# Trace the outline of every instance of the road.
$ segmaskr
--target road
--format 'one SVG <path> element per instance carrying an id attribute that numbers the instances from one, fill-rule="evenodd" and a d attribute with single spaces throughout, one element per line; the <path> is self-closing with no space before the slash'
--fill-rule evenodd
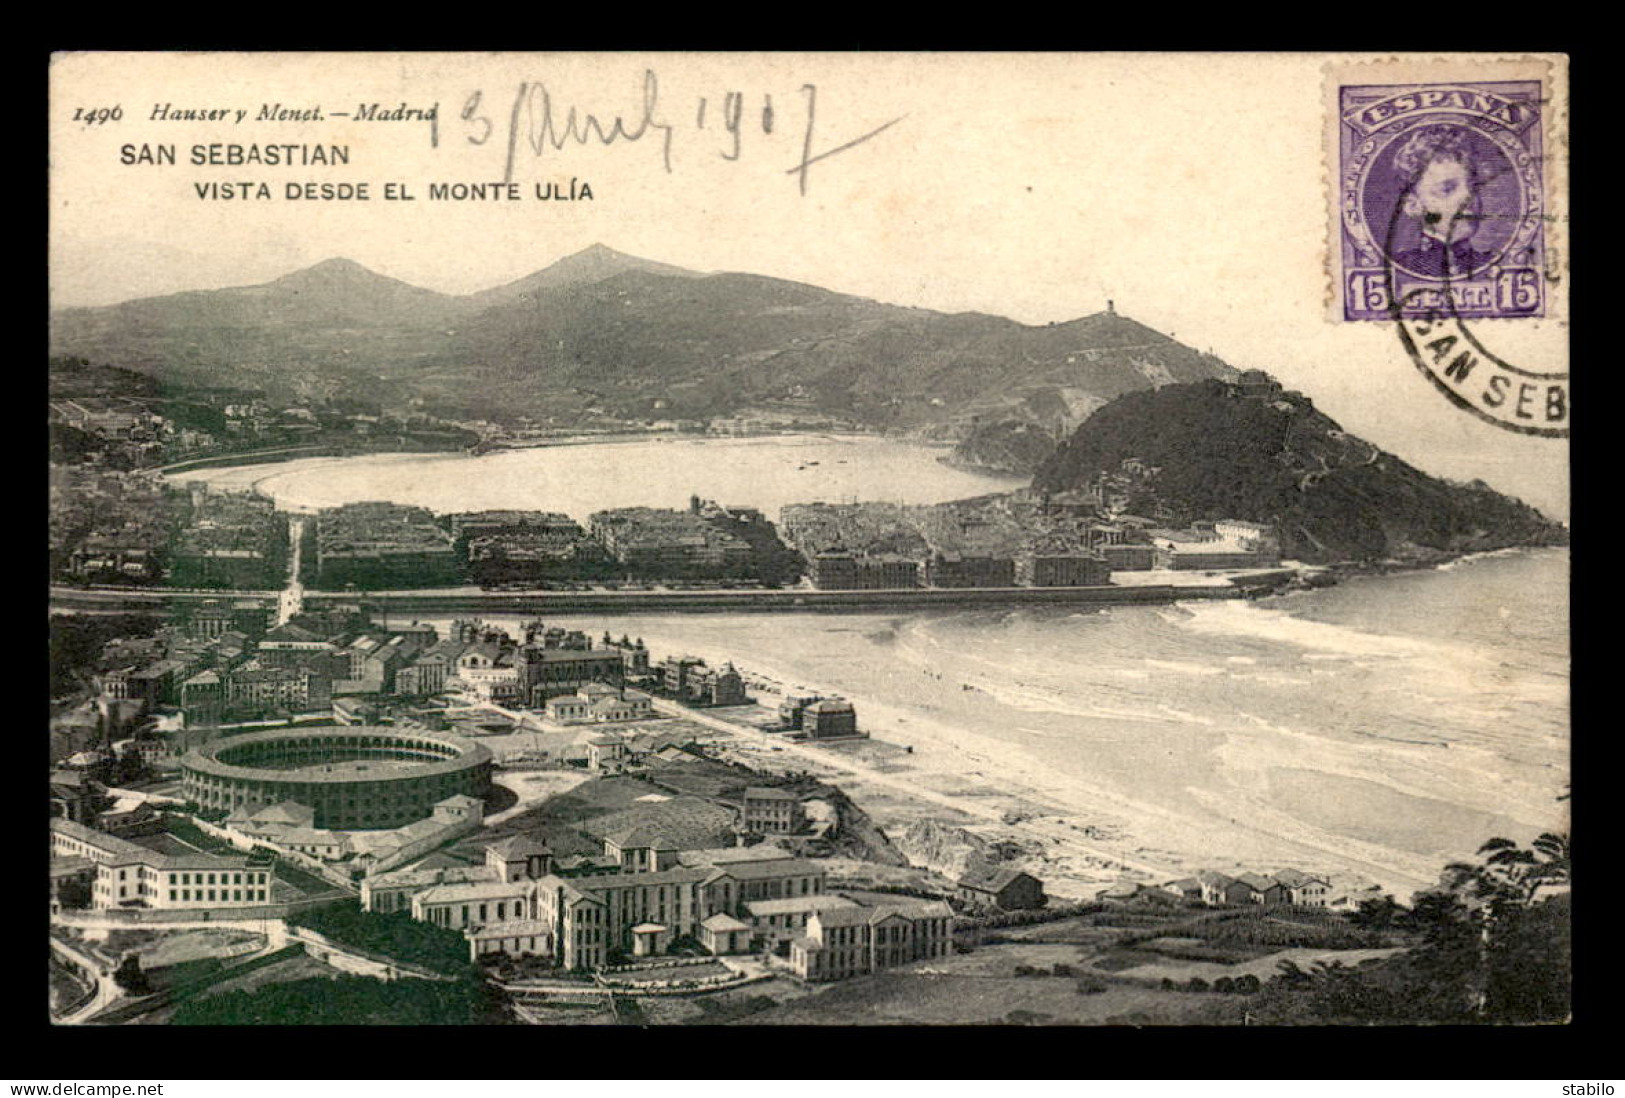
<path id="1" fill-rule="evenodd" d="M 1183 876 L 1183 871 L 1176 868 L 1144 861 L 1080 841 L 1068 824 L 1039 819 L 1006 824 L 1003 809 L 978 803 L 974 798 L 959 797 L 922 788 L 914 775 L 885 773 L 835 753 L 791 741 L 713 716 L 665 699 L 655 699 L 653 704 L 657 711 L 699 722 L 747 741 L 802 758 L 819 766 L 848 774 L 867 782 L 890 788 L 907 797 L 985 819 L 1044 840 L 1057 841 L 1072 851 L 1145 873 L 1162 880 Z"/>
<path id="2" fill-rule="evenodd" d="M 367 601 L 388 612 L 427 614 L 525 614 L 529 615 L 724 612 L 857 613 L 940 608 L 1143 604 L 1161 604 L 1197 598 L 1241 598 L 1281 586 L 1295 574 L 1290 568 L 1232 572 L 1213 577 L 1191 573 L 1138 574 L 1137 580 L 1090 587 L 912 588 L 876 590 L 756 589 L 679 590 L 546 590 L 522 592 L 485 591 L 476 587 L 367 591 Z M 195 591 L 164 588 L 83 588 L 59 584 L 51 586 L 51 606 L 58 611 L 136 610 L 222 597 L 223 591 Z M 300 600 L 325 604 L 351 602 L 358 596 L 354 591 L 300 591 Z M 230 591 L 231 598 L 277 598 L 278 592 Z"/>
<path id="3" fill-rule="evenodd" d="M 301 548 L 306 522 L 303 516 L 292 516 L 289 522 L 289 552 L 290 556 L 288 584 L 279 594 L 275 624 L 281 626 L 303 610 L 304 588 L 299 579 Z"/>
<path id="4" fill-rule="evenodd" d="M 244 930 L 264 935 L 270 948 L 280 948 L 288 944 L 287 924 L 281 919 L 203 919 L 190 916 L 171 920 L 134 923 L 127 920 L 98 916 L 93 913 L 57 913 L 51 920 L 59 925 L 76 929 L 135 930 L 230 929 Z"/>
<path id="5" fill-rule="evenodd" d="M 231 958 L 232 968 L 286 947 L 290 943 L 286 924 L 281 920 L 222 920 L 182 919 L 171 922 L 134 924 L 90 914 L 66 916 L 60 913 L 52 916 L 54 923 L 79 929 L 102 929 L 119 930 L 242 929 L 265 935 L 264 944 L 251 952 Z M 84 970 L 96 974 L 96 994 L 78 1009 L 55 1020 L 56 1024 L 75 1025 L 88 1023 L 127 996 L 113 978 L 113 969 L 102 965 L 92 956 L 52 935 L 52 948 L 78 961 Z"/>
<path id="6" fill-rule="evenodd" d="M 94 995 L 76 1009 L 54 1020 L 56 1024 L 67 1025 L 81 1024 L 112 1004 L 123 992 L 113 979 L 113 970 L 100 963 L 96 958 L 53 935 L 50 940 L 52 950 L 75 962 L 79 970 L 91 976 L 95 982 Z"/>

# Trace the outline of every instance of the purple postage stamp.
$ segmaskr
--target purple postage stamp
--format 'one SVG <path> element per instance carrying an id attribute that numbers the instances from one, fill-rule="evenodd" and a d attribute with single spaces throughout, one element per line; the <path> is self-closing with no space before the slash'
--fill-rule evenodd
<path id="1" fill-rule="evenodd" d="M 1545 192 L 1541 81 L 1518 80 L 1474 83 L 1358 85 L 1338 87 L 1339 139 L 1337 198 L 1341 233 L 1343 318 L 1352 321 L 1449 317 L 1463 319 L 1545 316 Z"/>

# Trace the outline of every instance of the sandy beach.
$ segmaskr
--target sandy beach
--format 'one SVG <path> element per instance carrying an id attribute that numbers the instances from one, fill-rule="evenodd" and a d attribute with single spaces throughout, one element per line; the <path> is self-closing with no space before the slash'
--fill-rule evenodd
<path id="1" fill-rule="evenodd" d="M 1100 887 L 1124 878 L 1160 883 L 1206 868 L 1240 872 L 1262 868 L 1255 862 L 1191 855 L 1212 848 L 1211 823 L 1188 819 L 1159 805 L 1122 796 L 1102 786 L 1059 773 L 1007 743 L 919 715 L 874 697 L 845 694 L 860 712 L 862 728 L 876 741 L 910 749 L 873 768 L 858 761 L 859 747 L 799 745 L 798 754 L 828 763 L 845 791 L 893 837 L 916 820 L 929 819 L 962 827 L 990 841 L 1011 840 L 1030 853 L 1024 865 L 1043 878 L 1052 894 L 1067 898 L 1092 898 Z M 1411 867 L 1394 866 L 1391 852 L 1349 840 L 1340 854 L 1351 867 L 1342 874 L 1344 882 L 1375 883 L 1402 895 L 1432 883 L 1436 873 L 1421 858 Z M 783 694 L 842 695 L 836 688 L 756 660 L 731 659 L 761 704 L 775 708 Z M 732 654 L 689 645 L 686 650 L 714 664 L 729 662 Z M 1324 849 L 1305 844 L 1303 865 L 1324 865 Z M 1273 821 L 1282 840 L 1291 843 L 1291 820 Z"/>
<path id="2" fill-rule="evenodd" d="M 1485 813 L 1519 790 L 1518 819 L 1534 819 L 1544 810 L 1526 752 L 1554 758 L 1564 744 L 1534 724 L 1517 748 L 1463 737 L 1521 717 L 1529 692 L 1523 683 L 1516 705 L 1491 700 L 1481 680 L 1439 675 L 1440 659 L 1468 665 L 1465 649 L 1312 621 L 1314 608 L 1364 607 L 1390 580 L 1374 579 L 1372 592 L 1289 597 L 1291 611 L 1231 603 L 1213 620 L 1184 606 L 1099 611 L 1089 615 L 1026 611 L 1000 615 L 788 616 L 769 622 L 741 616 L 560 617 L 549 624 L 642 637 L 657 659 L 682 653 L 737 666 L 760 703 L 774 708 L 784 692 L 846 696 L 872 741 L 813 747 L 766 739 L 747 726 L 737 734 L 737 759 L 757 768 L 807 770 L 837 783 L 895 839 L 914 821 L 929 819 L 1018 845 L 1055 895 L 1081 898 L 1124 876 L 1161 883 L 1200 869 L 1265 872 L 1290 867 L 1332 876 L 1339 887 L 1374 883 L 1402 898 L 1435 882 L 1444 862 L 1468 855 L 1490 834 L 1523 832 Z M 1363 718 L 1325 699 L 1366 698 L 1376 676 L 1416 692 L 1422 712 L 1453 715 L 1457 724 L 1412 734 L 1403 725 L 1418 719 L 1389 705 L 1390 730 L 1373 733 Z M 1054 678 L 1081 670 L 1068 661 L 1049 671 L 1031 655 L 1055 644 L 1054 636 L 1097 659 L 1112 644 L 1112 662 L 1091 670 L 1091 685 Z M 1476 707 L 1438 706 L 1427 690 L 1469 691 Z M 1399 580 L 1393 599 L 1415 602 L 1411 587 L 1438 581 L 1421 574 Z M 1429 838 L 1440 825 L 1466 836 L 1450 849 Z M 1527 570 L 1529 561 L 1508 557 L 1483 566 Z M 518 633 L 520 618 L 494 615 L 491 622 Z M 1469 568 L 1437 573 L 1458 584 Z M 1485 660 L 1505 678 L 1505 659 Z"/>
<path id="3" fill-rule="evenodd" d="M 1490 557 L 1456 567 L 1359 580 L 1333 589 L 1271 600 L 1066 613 L 1036 610 L 836 617 L 656 616 L 576 620 L 577 627 L 643 636 L 656 658 L 685 653 L 735 665 L 763 685 L 762 701 L 781 691 L 845 695 L 874 740 L 914 749 L 882 759 L 875 769 L 906 782 L 885 789 L 849 772 L 850 791 L 893 835 L 915 818 L 953 820 L 933 794 L 949 795 L 979 832 L 1041 851 L 1053 876 L 1092 884 L 1118 875 L 1097 863 L 1101 851 L 1180 876 L 1194 869 L 1267 872 L 1289 867 L 1332 876 L 1337 886 L 1376 882 L 1403 900 L 1496 834 L 1524 841 L 1562 824 L 1567 755 L 1567 654 L 1560 622 L 1567 560 L 1560 551 Z M 1438 606 L 1457 606 L 1468 587 L 1484 612 L 1441 618 Z M 835 746 L 822 753 L 845 760 L 863 757 L 857 748 Z"/>

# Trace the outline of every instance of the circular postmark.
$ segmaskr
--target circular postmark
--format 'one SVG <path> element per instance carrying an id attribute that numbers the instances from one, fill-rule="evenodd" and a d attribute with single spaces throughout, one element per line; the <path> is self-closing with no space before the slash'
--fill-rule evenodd
<path id="1" fill-rule="evenodd" d="M 1485 277 L 1498 286 L 1503 280 L 1503 257 L 1526 241 L 1533 229 L 1525 212 L 1538 208 L 1538 191 L 1496 144 L 1465 123 L 1432 122 L 1398 134 L 1389 144 L 1394 172 L 1409 181 L 1389 191 L 1387 226 L 1382 252 L 1390 274 L 1390 287 L 1410 286 L 1391 298 L 1390 309 L 1406 352 L 1421 372 L 1456 405 L 1497 426 L 1525 435 L 1568 437 L 1569 403 L 1568 373 L 1521 369 L 1489 351 L 1471 331 L 1462 314 L 1463 288 Z M 1422 237 L 1418 244 L 1402 246 L 1406 229 Z M 1406 273 L 1419 281 L 1403 282 Z"/>
<path id="2" fill-rule="evenodd" d="M 1457 406 L 1498 427 L 1530 436 L 1568 437 L 1570 409 L 1568 373 L 1521 368 L 1487 349 L 1468 326 L 1469 319 L 1542 317 L 1545 303 L 1544 229 L 1546 216 L 1538 112 L 1519 108 L 1510 97 L 1485 95 L 1470 88 L 1433 89 L 1430 93 L 1410 88 L 1349 116 L 1367 124 L 1356 143 L 1346 147 L 1341 216 L 1354 269 L 1349 319 L 1391 319 L 1414 366 Z M 1395 89 L 1369 89 L 1381 95 Z"/>

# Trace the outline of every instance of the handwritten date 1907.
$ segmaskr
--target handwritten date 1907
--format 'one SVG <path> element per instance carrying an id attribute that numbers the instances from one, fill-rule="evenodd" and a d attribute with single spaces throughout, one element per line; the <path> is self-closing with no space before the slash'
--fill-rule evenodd
<path id="1" fill-rule="evenodd" d="M 544 82 L 520 82 L 507 114 L 504 182 L 512 182 L 519 157 L 527 150 L 533 158 L 594 142 L 607 146 L 618 143 L 633 144 L 652 137 L 658 144 L 664 171 L 673 172 L 673 144 L 680 127 L 664 119 L 659 102 L 659 78 L 653 70 L 644 70 L 638 110 L 609 116 L 583 110 L 572 104 L 558 104 Z M 728 162 L 741 160 L 745 134 L 759 124 L 763 136 L 772 136 L 777 119 L 771 95 L 763 94 L 759 113 L 753 110 L 747 123 L 745 93 L 727 90 L 717 110 L 723 139 L 717 155 Z M 814 151 L 818 88 L 806 83 L 800 89 L 804 110 L 799 159 L 784 174 L 796 176 L 800 194 L 806 196 L 810 166 L 867 141 L 907 118 L 904 114 L 835 147 Z M 482 90 L 469 95 L 458 115 L 467 129 L 463 136 L 469 145 L 484 146 L 496 134 L 497 124 L 487 111 Z M 710 121 L 707 98 L 698 98 L 692 130 L 706 130 Z M 439 122 L 431 122 L 431 144 L 439 146 Z"/>

